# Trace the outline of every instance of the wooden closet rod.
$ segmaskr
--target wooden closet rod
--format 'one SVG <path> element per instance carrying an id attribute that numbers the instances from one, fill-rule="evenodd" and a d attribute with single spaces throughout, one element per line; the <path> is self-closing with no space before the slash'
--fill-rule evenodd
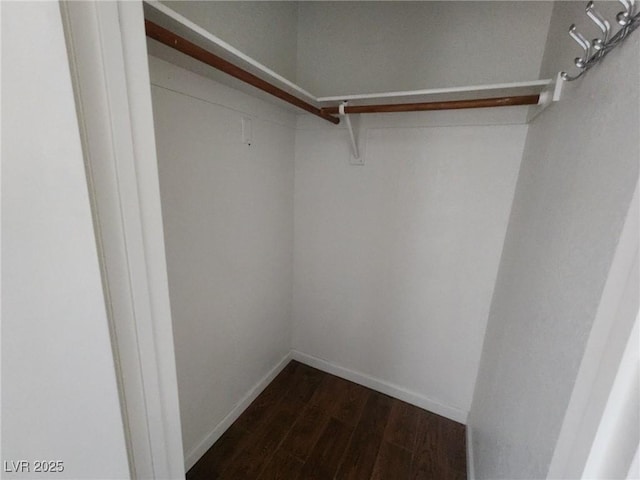
<path id="1" fill-rule="evenodd" d="M 339 123 L 340 119 L 331 115 L 283 90 L 222 58 L 194 44 L 182 37 L 150 21 L 145 19 L 145 28 L 147 36 L 221 71 L 280 99 L 335 124 Z"/>
<path id="2" fill-rule="evenodd" d="M 344 111 L 347 114 L 374 113 L 388 113 L 418 111 L 433 111 L 440 110 L 481 108 L 507 106 L 532 105 L 538 104 L 539 100 L 539 95 L 527 95 L 523 96 L 510 96 L 506 97 L 448 101 L 417 103 L 375 105 L 345 106 Z M 339 106 L 334 107 L 326 107 L 321 109 L 323 114 L 339 114 Z"/>
<path id="3" fill-rule="evenodd" d="M 338 124 L 341 120 L 333 115 L 339 114 L 339 106 L 319 108 L 291 94 L 245 70 L 149 20 L 145 20 L 145 27 L 147 36 L 242 81 L 278 98 L 334 124 Z M 539 104 L 539 95 L 525 95 L 494 98 L 432 102 L 374 105 L 345 106 L 344 113 L 349 114 L 372 113 L 384 113 L 465 109 Z"/>

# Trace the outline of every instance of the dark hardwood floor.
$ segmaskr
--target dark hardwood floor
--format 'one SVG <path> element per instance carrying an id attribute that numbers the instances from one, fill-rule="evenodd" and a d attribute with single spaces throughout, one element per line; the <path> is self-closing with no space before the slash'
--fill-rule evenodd
<path id="1" fill-rule="evenodd" d="M 234 480 L 313 479 L 394 480 L 411 479 L 451 480 L 466 479 L 465 426 L 372 390 L 299 363 L 292 360 L 285 368 L 187 474 L 187 480 L 229 479 Z"/>

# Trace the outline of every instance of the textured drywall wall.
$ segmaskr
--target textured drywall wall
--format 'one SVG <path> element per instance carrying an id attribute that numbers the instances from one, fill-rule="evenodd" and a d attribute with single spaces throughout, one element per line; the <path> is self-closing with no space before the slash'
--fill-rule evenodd
<path id="1" fill-rule="evenodd" d="M 7 2 L 2 4 L 2 400 L 2 444 L 3 478 L 129 478 L 129 469 L 112 352 L 80 139 L 61 17 L 58 2 Z M 53 461 L 57 473 L 37 474 L 35 461 Z M 27 461 L 26 470 L 16 474 L 13 462 Z"/>
<path id="2" fill-rule="evenodd" d="M 444 116 L 425 114 L 417 115 L 376 115 L 363 117 L 360 131 L 365 166 L 349 165 L 350 149 L 346 130 L 324 125 L 308 117 L 300 117 L 296 141 L 295 211 L 294 349 L 395 387 L 426 408 L 464 422 L 470 406 L 484 332 L 527 129 L 526 125 L 480 126 L 434 126 L 434 119 L 445 120 Z M 445 123 L 463 121 L 467 113 L 447 114 Z"/>
<path id="3" fill-rule="evenodd" d="M 297 21 L 298 9 L 297 2 L 281 1 L 161 1 L 169 7 L 279 74 L 292 81 L 296 80 Z"/>
<path id="4" fill-rule="evenodd" d="M 150 57 L 150 67 L 166 247 L 184 447 L 187 460 L 200 450 L 215 428 L 244 396 L 288 353 L 290 348 L 293 232 L 294 115 L 163 61 Z M 251 119 L 253 138 L 250 145 L 242 143 L 241 117 Z"/>
<path id="5" fill-rule="evenodd" d="M 565 85 L 562 100 L 548 109 L 530 125 L 501 264 L 495 290 L 469 423 L 472 430 L 475 471 L 478 479 L 515 478 L 545 478 L 607 275 L 638 176 L 640 151 L 637 135 L 639 125 L 640 35 L 636 34 L 580 80 Z M 584 18 L 584 4 L 560 1 L 554 8 L 543 72 L 555 68 L 569 68 L 576 53 L 574 43 L 565 33 L 569 22 Z"/>
<path id="6" fill-rule="evenodd" d="M 302 87 L 319 96 L 326 95 L 419 89 L 534 80 L 538 78 L 553 2 L 348 2 L 300 2 L 298 15 L 297 80 Z"/>

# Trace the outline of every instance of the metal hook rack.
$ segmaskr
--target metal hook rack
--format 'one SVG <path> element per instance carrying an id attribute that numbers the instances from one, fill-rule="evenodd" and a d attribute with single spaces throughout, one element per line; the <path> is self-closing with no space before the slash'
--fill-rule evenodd
<path id="1" fill-rule="evenodd" d="M 590 41 L 577 31 L 575 24 L 571 25 L 568 32 L 570 36 L 583 50 L 584 54 L 574 60 L 575 66 L 581 71 L 576 75 L 570 75 L 566 72 L 561 72 L 562 79 L 568 81 L 576 80 L 605 57 L 609 52 L 619 45 L 636 29 L 640 26 L 640 13 L 636 13 L 636 5 L 635 0 L 619 0 L 625 9 L 617 14 L 616 21 L 621 28 L 611 37 L 611 23 L 597 11 L 593 1 L 589 1 L 585 9 L 585 13 L 601 32 L 601 37 Z"/>

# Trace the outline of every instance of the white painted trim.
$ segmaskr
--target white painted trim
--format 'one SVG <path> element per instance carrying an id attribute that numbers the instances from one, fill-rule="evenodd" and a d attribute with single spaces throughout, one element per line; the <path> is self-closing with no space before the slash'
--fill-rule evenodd
<path id="1" fill-rule="evenodd" d="M 158 478 L 182 477 L 184 461 L 172 322 L 166 261 L 156 149 L 146 38 L 143 28 L 144 16 L 141 1 L 131 2 L 118 2 L 118 18 L 120 26 L 125 75 L 129 105 L 140 214 L 145 271 L 149 294 L 150 316 L 141 331 L 145 339 L 139 343 L 147 349 L 142 352 L 143 359 L 151 359 L 147 368 L 153 370 L 152 376 L 159 384 L 146 387 L 153 392 L 158 392 L 159 398 L 146 401 L 153 407 L 149 410 L 150 419 L 150 433 L 155 463 L 157 455 L 164 455 L 161 465 L 164 469 L 156 473 Z"/>
<path id="2" fill-rule="evenodd" d="M 640 443 L 637 448 L 632 461 L 628 472 L 625 480 L 636 480 L 640 478 Z"/>
<path id="3" fill-rule="evenodd" d="M 292 350 L 253 387 L 213 429 L 203 440 L 186 455 L 185 467 L 188 471 L 223 434 L 273 380 L 292 359 L 301 363 L 354 382 L 424 409 L 460 423 L 466 423 L 467 413 L 455 408 L 446 406 L 403 388 L 361 373 L 340 366 L 296 350 Z M 469 480 L 474 480 L 472 464 L 469 460 L 473 458 L 471 451 L 471 432 L 467 426 L 467 462 L 470 474 Z"/>
<path id="4" fill-rule="evenodd" d="M 467 424 L 466 427 L 466 442 L 467 464 L 467 480 L 475 480 L 475 470 L 473 448 L 473 443 L 472 430 L 471 426 Z"/>
<path id="5" fill-rule="evenodd" d="M 583 473 L 582 478 L 598 479 L 603 478 L 623 478 L 631 469 L 640 440 L 639 434 L 640 390 L 640 361 L 639 328 L 638 315 L 635 324 L 629 339 L 604 411 Z M 637 295 L 638 284 L 633 285 Z"/>
<path id="6" fill-rule="evenodd" d="M 233 408 L 213 429 L 203 440 L 186 455 L 185 463 L 185 467 L 187 471 L 191 468 L 222 435 L 244 411 L 273 380 L 284 368 L 288 364 L 292 357 L 291 351 L 279 361 L 277 365 L 270 370 Z"/>
<path id="7" fill-rule="evenodd" d="M 365 100 L 380 101 L 387 99 L 401 99 L 412 102 L 427 101 L 440 101 L 447 100 L 447 94 L 457 95 L 455 99 L 467 99 L 480 98 L 489 94 L 500 96 L 539 94 L 554 81 L 550 79 L 546 79 L 518 82 L 412 90 L 370 93 L 356 93 L 318 97 L 296 84 L 275 72 L 182 15 L 156 0 L 145 0 L 145 9 L 150 20 L 172 30 L 191 41 L 198 43 L 225 59 L 233 62 L 272 83 L 282 89 L 291 93 L 297 92 L 316 104 L 332 104 L 336 102 Z M 459 94 L 469 93 L 461 98 Z"/>
<path id="8" fill-rule="evenodd" d="M 259 62 L 229 44 L 170 8 L 156 0 L 145 0 L 145 4 L 154 9 L 158 13 L 171 20 L 178 28 L 177 34 L 182 35 L 186 33 L 196 34 L 212 46 L 214 46 L 217 54 L 222 54 L 223 57 L 230 56 L 232 60 L 239 60 L 251 66 L 264 76 L 269 77 L 271 82 L 287 90 L 293 90 L 314 101 L 318 101 L 316 97 L 299 86 L 275 72 Z"/>
<path id="9" fill-rule="evenodd" d="M 465 424 L 469 413 L 454 407 L 444 405 L 425 396 L 388 382 L 335 364 L 330 362 L 301 352 L 296 350 L 292 350 L 292 358 L 295 360 L 328 373 L 335 375 L 406 402 L 460 423 Z"/>
<path id="10" fill-rule="evenodd" d="M 638 183 L 632 199 L 616 251 L 608 275 L 569 402 L 550 464 L 547 478 L 580 478 L 585 466 L 607 403 L 607 399 L 611 390 L 638 311 L 638 263 L 640 216 Z"/>
<path id="11" fill-rule="evenodd" d="M 170 310 L 148 69 L 141 2 L 62 2 L 61 4 L 85 162 L 108 314 L 132 478 L 184 479 L 184 463 Z"/>
<path id="12" fill-rule="evenodd" d="M 560 101 L 563 87 L 565 82 L 562 78 L 562 74 L 560 71 L 556 77 L 555 81 L 551 81 L 540 93 L 538 105 L 530 107 L 526 123 L 530 123 L 546 109 L 554 103 Z"/>

